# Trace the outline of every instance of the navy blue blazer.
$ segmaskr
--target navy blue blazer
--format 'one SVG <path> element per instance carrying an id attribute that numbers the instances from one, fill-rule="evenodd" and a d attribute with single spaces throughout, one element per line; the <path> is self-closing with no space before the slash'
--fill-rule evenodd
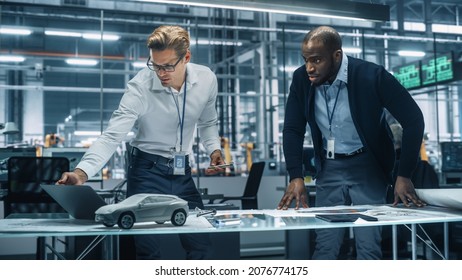
<path id="1" fill-rule="evenodd" d="M 348 56 L 348 81 L 347 85 L 350 109 L 353 121 L 364 147 L 372 154 L 391 183 L 392 174 L 395 158 L 394 148 L 391 132 L 385 118 L 384 107 L 388 110 L 403 127 L 402 150 L 397 175 L 410 178 L 417 163 L 424 131 L 424 121 L 422 112 L 408 91 L 382 66 Z M 286 106 L 283 133 L 283 147 L 287 170 L 291 180 L 295 178 L 303 178 L 302 155 L 304 138 L 307 123 L 309 124 L 315 152 L 315 165 L 318 173 L 321 166 L 321 156 L 323 152 L 322 135 L 320 130 L 315 121 L 314 108 L 314 101 L 315 87 L 312 87 L 305 66 L 301 66 L 294 73 Z"/>

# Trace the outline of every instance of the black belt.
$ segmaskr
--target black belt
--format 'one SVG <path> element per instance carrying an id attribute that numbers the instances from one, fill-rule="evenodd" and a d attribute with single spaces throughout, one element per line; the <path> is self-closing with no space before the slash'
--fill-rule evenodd
<path id="1" fill-rule="evenodd" d="M 346 158 L 351 157 L 357 155 L 366 151 L 364 147 L 362 148 L 361 148 L 352 152 L 348 153 L 335 153 L 335 157 L 336 159 L 339 158 Z"/>
<path id="2" fill-rule="evenodd" d="M 144 159 L 152 161 L 155 164 L 163 165 L 171 167 L 173 167 L 173 158 L 167 158 L 159 155 L 147 153 L 133 146 L 131 155 L 137 157 Z M 186 156 L 186 162 L 188 162 L 188 156 Z"/>

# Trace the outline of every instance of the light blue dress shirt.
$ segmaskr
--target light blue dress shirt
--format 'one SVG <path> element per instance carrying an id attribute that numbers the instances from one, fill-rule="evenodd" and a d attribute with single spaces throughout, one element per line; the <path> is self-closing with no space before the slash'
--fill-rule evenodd
<path id="1" fill-rule="evenodd" d="M 352 119 L 350 110 L 347 85 L 348 79 L 348 58 L 343 51 L 342 62 L 336 78 L 332 84 L 326 83 L 315 88 L 315 115 L 316 121 L 322 133 L 324 149 L 327 150 L 327 140 L 331 135 L 335 140 L 335 153 L 350 153 L 364 147 L 360 139 Z M 329 118 L 332 117 L 331 128 L 331 132 L 329 129 Z M 338 97 L 337 104 L 335 105 L 337 97 L 338 92 Z"/>

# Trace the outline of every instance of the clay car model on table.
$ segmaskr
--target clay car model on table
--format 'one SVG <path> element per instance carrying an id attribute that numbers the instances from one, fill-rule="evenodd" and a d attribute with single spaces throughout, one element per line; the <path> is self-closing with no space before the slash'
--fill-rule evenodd
<path id="1" fill-rule="evenodd" d="M 95 222 L 102 222 L 105 226 L 110 227 L 114 226 L 116 223 L 120 228 L 127 229 L 132 228 L 135 222 L 147 222 L 151 221 L 162 224 L 169 220 L 174 226 L 182 226 L 186 221 L 189 211 L 188 202 L 174 195 L 150 194 L 137 194 L 127 198 L 119 203 L 107 205 L 101 207 L 95 211 Z"/>

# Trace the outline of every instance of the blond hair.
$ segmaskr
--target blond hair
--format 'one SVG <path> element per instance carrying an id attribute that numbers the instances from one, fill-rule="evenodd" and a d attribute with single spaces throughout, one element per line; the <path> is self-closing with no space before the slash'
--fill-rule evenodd
<path id="1" fill-rule="evenodd" d="M 178 57 L 184 56 L 189 48 L 190 46 L 190 42 L 189 33 L 183 28 L 179 26 L 160 26 L 153 31 L 149 36 L 147 40 L 147 47 L 155 51 L 162 51 L 168 49 L 173 49 L 176 53 Z"/>

